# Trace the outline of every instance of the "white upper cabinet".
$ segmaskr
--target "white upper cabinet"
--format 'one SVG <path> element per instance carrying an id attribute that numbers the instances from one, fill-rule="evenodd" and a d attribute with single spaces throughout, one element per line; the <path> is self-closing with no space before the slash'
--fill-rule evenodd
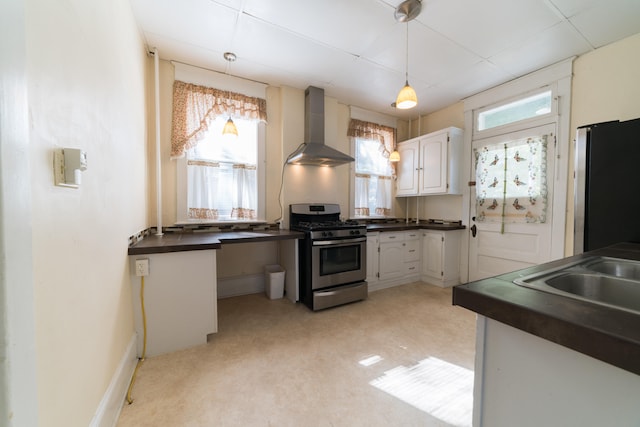
<path id="1" fill-rule="evenodd" d="M 405 141 L 397 145 L 400 156 L 400 160 L 397 173 L 396 196 L 434 195 L 439 194 L 460 194 L 460 168 L 463 140 L 463 132 L 460 128 L 451 127 L 445 129 Z"/>

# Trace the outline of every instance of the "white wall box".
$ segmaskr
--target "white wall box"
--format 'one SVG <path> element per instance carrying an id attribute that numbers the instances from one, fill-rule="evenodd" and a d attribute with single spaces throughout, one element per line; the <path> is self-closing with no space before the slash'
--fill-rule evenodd
<path id="1" fill-rule="evenodd" d="M 396 196 L 436 195 L 441 194 L 461 194 L 460 168 L 462 157 L 463 135 L 462 129 L 451 127 L 439 131 L 424 135 L 399 143 L 398 148 L 400 159 L 397 175 L 396 188 Z"/>
<path id="2" fill-rule="evenodd" d="M 456 285 L 460 283 L 460 250 L 461 230 L 442 231 L 436 230 L 422 230 L 422 280 L 429 283 L 442 287 L 448 287 Z"/>

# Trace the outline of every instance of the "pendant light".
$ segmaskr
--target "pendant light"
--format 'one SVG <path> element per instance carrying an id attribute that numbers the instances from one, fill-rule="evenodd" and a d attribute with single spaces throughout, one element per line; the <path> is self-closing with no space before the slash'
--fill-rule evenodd
<path id="1" fill-rule="evenodd" d="M 409 46 L 409 40 L 408 23 L 407 21 L 406 34 L 407 32 L 406 41 L 406 69 L 405 76 L 406 78 L 405 85 L 400 91 L 397 96 L 396 101 L 396 108 L 401 109 L 409 109 L 415 107 L 417 104 L 417 96 L 415 90 L 409 85 L 408 80 L 408 68 Z"/>
<path id="2" fill-rule="evenodd" d="M 388 161 L 389 159 L 389 162 L 395 163 L 400 161 L 400 157 L 399 153 L 395 148 L 394 150 L 390 155 Z"/>
<path id="3" fill-rule="evenodd" d="M 238 131 L 236 126 L 230 117 L 229 117 L 223 128 L 222 135 L 228 137 L 238 137 Z M 228 61 L 227 75 L 229 73 L 231 62 L 234 62 L 236 59 L 236 55 L 231 52 L 225 52 L 223 55 L 224 59 Z"/>

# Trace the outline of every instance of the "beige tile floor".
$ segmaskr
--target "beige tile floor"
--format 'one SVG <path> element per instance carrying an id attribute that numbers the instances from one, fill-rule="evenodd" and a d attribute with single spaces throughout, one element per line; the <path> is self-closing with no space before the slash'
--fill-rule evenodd
<path id="1" fill-rule="evenodd" d="M 422 283 L 414 283 L 370 293 L 368 300 L 313 313 L 301 304 L 293 304 L 286 299 L 270 300 L 261 294 L 219 300 L 219 332 L 210 337 L 208 344 L 169 354 L 148 358 L 141 367 L 132 394 L 134 402 L 124 406 L 117 426 L 431 426 L 471 425 L 472 375 L 474 354 L 475 314 L 451 304 L 451 291 Z"/>

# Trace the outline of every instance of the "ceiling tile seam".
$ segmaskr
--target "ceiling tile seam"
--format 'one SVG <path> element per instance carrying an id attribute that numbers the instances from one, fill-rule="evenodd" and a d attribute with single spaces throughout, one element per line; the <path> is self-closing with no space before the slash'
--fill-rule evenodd
<path id="1" fill-rule="evenodd" d="M 571 28 L 575 34 L 576 34 L 586 42 L 591 48 L 591 50 L 595 50 L 596 48 L 592 42 L 576 27 L 572 21 L 571 17 L 567 17 L 553 1 L 554 0 L 543 0 L 546 6 L 559 17 L 562 21 L 567 23 Z"/>
<path id="2" fill-rule="evenodd" d="M 415 21 L 424 27 L 437 34 L 454 44 L 471 55 L 481 60 L 486 60 L 488 59 L 479 54 L 470 48 L 451 38 L 445 34 L 420 21 Z"/>

